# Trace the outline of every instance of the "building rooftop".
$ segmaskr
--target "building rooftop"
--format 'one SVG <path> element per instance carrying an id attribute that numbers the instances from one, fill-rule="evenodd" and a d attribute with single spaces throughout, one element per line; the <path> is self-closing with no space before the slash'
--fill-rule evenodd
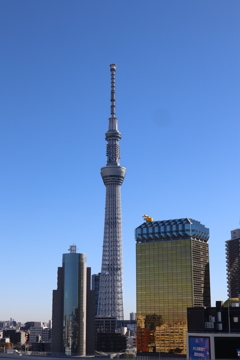
<path id="1" fill-rule="evenodd" d="M 135 229 L 135 238 L 137 242 L 161 241 L 174 240 L 178 240 L 191 237 L 202 241 L 207 242 L 209 238 L 209 229 L 202 224 L 198 221 L 190 218 L 183 218 L 179 219 L 165 220 L 157 221 L 145 222 Z"/>

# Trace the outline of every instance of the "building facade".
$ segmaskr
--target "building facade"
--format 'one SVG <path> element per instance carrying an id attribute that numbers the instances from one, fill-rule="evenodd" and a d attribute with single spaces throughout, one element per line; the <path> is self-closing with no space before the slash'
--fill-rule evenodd
<path id="1" fill-rule="evenodd" d="M 86 355 L 86 324 L 87 296 L 86 298 L 87 286 L 86 259 L 85 254 L 76 253 L 76 246 L 72 245 L 69 249 L 70 253 L 63 254 L 63 267 L 58 269 L 58 289 L 53 291 L 52 344 L 52 353 L 64 353 L 68 355 L 76 354 L 81 355 Z"/>
<path id="2" fill-rule="evenodd" d="M 24 323 L 24 326 L 20 327 L 20 330 L 30 330 L 31 327 L 36 327 L 41 326 L 41 322 L 32 321 Z"/>
<path id="3" fill-rule="evenodd" d="M 227 274 L 228 296 L 230 298 L 238 298 L 240 294 L 240 229 L 236 229 L 236 230 L 231 231 L 231 239 L 227 241 L 225 246 L 226 248 L 226 260 Z"/>
<path id="4" fill-rule="evenodd" d="M 240 299 L 236 298 L 231 299 L 224 302 L 220 301 L 216 301 L 216 307 L 193 307 L 187 309 L 188 327 L 188 332 L 191 333 L 203 332 L 210 333 L 220 332 L 225 333 L 240 333 Z"/>
<path id="5" fill-rule="evenodd" d="M 121 188 L 125 175 L 126 171 L 125 167 L 121 166 L 119 161 L 120 157 L 120 150 L 119 141 L 121 138 L 121 134 L 118 130 L 118 120 L 116 117 L 116 108 L 115 103 L 116 99 L 115 84 L 115 80 L 116 64 L 110 64 L 111 78 L 111 116 L 109 122 L 108 130 L 105 135 L 107 143 L 107 162 L 106 166 L 101 168 L 101 175 L 106 188 L 106 199 L 105 214 L 102 261 L 98 304 L 97 316 L 112 316 L 120 320 L 124 319 L 123 312 L 123 297 L 122 274 L 122 226 L 121 203 Z"/>
<path id="6" fill-rule="evenodd" d="M 51 339 L 51 329 L 47 327 L 37 326 L 35 327 L 30 327 L 29 342 L 38 342 L 40 341 L 45 342 L 49 342 Z"/>
<path id="7" fill-rule="evenodd" d="M 99 290 L 100 280 L 101 273 L 97 273 L 99 274 L 93 274 L 92 277 L 92 290 L 96 291 L 95 292 L 95 315 L 97 315 L 98 307 Z"/>
<path id="8" fill-rule="evenodd" d="M 137 352 L 149 352 L 186 354 L 187 312 L 187 307 L 202 306 L 210 306 L 209 248 L 208 250 L 209 229 L 197 221 L 189 218 L 161 221 L 154 221 L 149 220 L 135 229 L 136 249 L 137 298 Z"/>
<path id="9" fill-rule="evenodd" d="M 16 345 L 22 345 L 26 343 L 27 337 L 25 331 L 18 330 L 12 329 L 4 329 L 3 331 L 2 338 L 9 338 L 11 343 L 15 344 Z"/>
<path id="10" fill-rule="evenodd" d="M 127 340 L 126 336 L 125 336 L 118 332 L 116 332 L 116 328 L 118 327 L 116 317 L 109 317 L 111 316 L 103 317 L 98 317 L 98 315 L 95 319 L 95 327 L 96 331 L 95 338 L 95 347 L 96 351 L 103 352 L 119 352 L 126 348 Z"/>

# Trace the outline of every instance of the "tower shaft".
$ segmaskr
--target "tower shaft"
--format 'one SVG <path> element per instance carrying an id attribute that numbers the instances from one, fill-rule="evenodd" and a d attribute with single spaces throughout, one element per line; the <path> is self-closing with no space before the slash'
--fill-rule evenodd
<path id="1" fill-rule="evenodd" d="M 123 311 L 122 256 L 122 225 L 121 202 L 121 188 L 125 175 L 126 171 L 125 167 L 121 166 L 119 162 L 120 156 L 120 150 L 119 141 L 121 138 L 121 134 L 118 130 L 118 120 L 115 116 L 116 112 L 115 76 L 116 64 L 110 64 L 111 76 L 111 116 L 109 119 L 109 124 L 105 139 L 108 142 L 107 147 L 107 165 L 101 169 L 101 175 L 106 188 L 106 201 L 105 212 L 104 235 L 103 243 L 102 264 L 100 280 L 98 307 L 98 316 L 114 316 L 119 320 L 123 320 Z"/>

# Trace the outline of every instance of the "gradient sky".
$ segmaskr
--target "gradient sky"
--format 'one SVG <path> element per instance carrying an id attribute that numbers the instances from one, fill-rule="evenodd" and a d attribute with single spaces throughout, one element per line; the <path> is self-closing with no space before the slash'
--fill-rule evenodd
<path id="1" fill-rule="evenodd" d="M 1 286 L 0 291 L 0 321 L 11 317 L 18 321 L 46 321 L 51 319 L 52 291 L 57 285 L 57 267 L 62 265 L 62 256 L 71 244 L 76 244 L 79 252 L 87 254 L 88 264 L 94 273 L 99 273 L 101 266 L 105 196 L 105 187 L 100 176 L 100 168 L 106 165 L 106 144 L 105 139 L 110 111 L 110 63 L 116 63 L 117 113 L 121 134 L 121 164 L 128 169 L 122 189 L 124 283 L 125 319 L 135 308 L 135 246 L 134 229 L 143 222 L 142 215 L 147 214 L 158 220 L 188 217 L 198 220 L 210 229 L 210 260 L 212 305 L 227 298 L 225 258 L 225 240 L 230 239 L 230 231 L 240 227 L 239 163 L 240 131 L 240 2 L 236 0 L 117 0 L 0 0 L 0 40 L 1 44 L 0 115 L 1 190 L 0 223 Z"/>

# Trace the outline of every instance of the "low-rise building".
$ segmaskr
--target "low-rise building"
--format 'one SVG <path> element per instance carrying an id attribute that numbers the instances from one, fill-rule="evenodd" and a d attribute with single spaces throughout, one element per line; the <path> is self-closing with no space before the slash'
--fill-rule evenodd
<path id="1" fill-rule="evenodd" d="M 136 348 L 137 345 L 136 336 L 128 336 L 127 339 L 127 345 L 129 345 L 134 348 Z"/>
<path id="2" fill-rule="evenodd" d="M 31 351 L 34 352 L 51 352 L 51 342 L 36 342 L 32 343 Z"/>
<path id="3" fill-rule="evenodd" d="M 236 359 L 240 357 L 240 314 L 239 299 L 235 298 L 236 299 L 230 299 L 224 303 L 218 300 L 215 307 L 203 307 L 189 308 L 187 309 L 188 319 L 187 347 L 188 359 Z"/>
<path id="4" fill-rule="evenodd" d="M 42 341 L 43 342 L 49 342 L 51 338 L 51 329 L 47 328 L 48 327 L 37 326 L 35 327 L 31 327 L 30 329 L 29 342 L 33 343 L 36 342 Z"/>
<path id="5" fill-rule="evenodd" d="M 5 338 L 10 338 L 10 342 L 14 344 L 17 344 L 22 345 L 26 343 L 26 335 L 25 331 L 23 331 L 12 329 L 5 329 L 4 328 L 2 337 Z"/>
<path id="6" fill-rule="evenodd" d="M 126 336 L 121 334 L 121 327 L 117 328 L 117 321 L 116 317 L 108 316 L 97 316 L 95 319 L 95 350 L 102 352 L 119 352 L 126 349 L 127 340 Z"/>
<path id="7" fill-rule="evenodd" d="M 20 330 L 30 330 L 31 327 L 39 327 L 41 326 L 41 322 L 37 321 L 28 321 L 30 322 L 26 322 L 24 325 L 24 326 L 21 327 Z"/>

